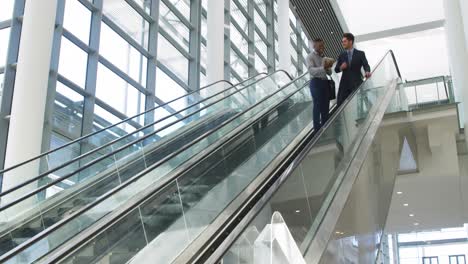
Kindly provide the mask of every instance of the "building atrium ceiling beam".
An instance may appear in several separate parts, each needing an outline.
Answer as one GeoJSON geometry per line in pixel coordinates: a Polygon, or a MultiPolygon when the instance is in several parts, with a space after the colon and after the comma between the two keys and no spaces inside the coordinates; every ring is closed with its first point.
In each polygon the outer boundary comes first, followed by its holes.
{"type": "Polygon", "coordinates": [[[356,42],[362,42],[379,39],[402,35],[424,31],[443,27],[445,23],[444,19],[438,20],[424,23],[407,26],[403,27],[395,28],[387,30],[365,34],[356,36],[356,42]]]}

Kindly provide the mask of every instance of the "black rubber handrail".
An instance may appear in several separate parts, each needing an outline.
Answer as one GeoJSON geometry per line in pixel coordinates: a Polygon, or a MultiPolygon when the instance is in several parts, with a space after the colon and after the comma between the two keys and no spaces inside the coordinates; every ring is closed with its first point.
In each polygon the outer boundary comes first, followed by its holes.
{"type": "MultiPolygon", "coordinates": [[[[79,215],[89,210],[113,195],[136,181],[144,176],[149,172],[181,153],[228,124],[237,118],[248,112],[282,91],[287,87],[299,79],[304,77],[307,73],[306,73],[284,85],[279,89],[241,112],[224,121],[221,125],[206,132],[181,148],[165,157],[130,179],[104,194],[89,204],[74,212],[65,218],[23,243],[1,256],[0,257],[0,262],[2,263],[18,254],[25,249],[47,236],[54,231],[60,228],[71,221],[79,215]]],[[[276,107],[282,104],[295,94],[305,88],[305,85],[288,95],[282,100],[275,105],[272,109],[276,110],[276,107]]],[[[256,120],[260,120],[265,116],[266,116],[273,110],[269,110],[256,120]]],[[[179,172],[173,179],[179,176],[184,172],[179,172]]],[[[159,186],[157,191],[165,187],[165,186],[159,186]]]]}
{"type": "MultiPolygon", "coordinates": [[[[85,164],[76,170],[52,181],[45,185],[33,190],[17,199],[0,207],[0,212],[11,207],[28,198],[62,181],[71,177],[81,171],[92,166],[98,162],[107,158],[125,149],[150,137],[175,124],[192,116],[232,95],[236,94],[265,79],[275,74],[284,71],[276,71],[273,73],[261,78],[253,83],[239,89],[236,88],[236,91],[203,107],[198,109],[192,113],[182,118],[172,122],[147,134],[136,140],[126,144],[112,151],[105,155],[102,155],[95,159],[85,164]]],[[[44,177],[51,173],[61,169],[81,159],[113,144],[135,133],[141,132],[143,130],[152,126],[157,123],[169,118],[172,116],[167,116],[154,123],[145,126],[122,137],[101,146],[93,150],[64,163],[61,165],[53,169],[43,173],[16,186],[10,189],[0,193],[0,197],[1,197],[19,189],[44,177]]],[[[204,99],[207,100],[225,92],[225,89],[204,99]]],[[[184,111],[192,106],[177,112],[176,114],[184,111]]]]}
{"type": "MultiPolygon", "coordinates": [[[[71,145],[77,143],[97,134],[127,122],[138,117],[146,114],[157,109],[165,106],[183,98],[220,83],[228,83],[231,87],[226,89],[230,89],[237,86],[256,78],[261,75],[268,75],[265,73],[260,73],[235,85],[231,82],[226,80],[221,80],[192,91],[179,97],[173,99],[163,104],[147,110],[143,112],[127,118],[118,122],[96,131],[73,140],[65,144],[58,147],[42,153],[34,157],[22,162],[7,168],[0,170],[0,174],[3,174],[9,171],[29,163],[71,145]]],[[[175,114],[171,114],[172,117],[175,114]]],[[[196,104],[192,104],[192,106],[196,104]]]]}

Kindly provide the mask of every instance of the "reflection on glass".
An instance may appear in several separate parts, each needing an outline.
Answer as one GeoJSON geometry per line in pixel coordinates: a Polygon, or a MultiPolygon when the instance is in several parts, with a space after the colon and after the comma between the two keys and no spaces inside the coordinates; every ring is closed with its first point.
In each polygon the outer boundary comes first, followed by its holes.
{"type": "MultiPolygon", "coordinates": [[[[156,80],[156,96],[163,101],[166,102],[184,95],[187,94],[187,91],[170,78],[161,70],[157,67],[156,80]]],[[[187,106],[187,98],[178,100],[171,104],[170,106],[177,111],[182,109],[187,106]]]]}
{"type": "MultiPolygon", "coordinates": [[[[247,19],[244,14],[239,7],[238,7],[236,2],[231,2],[230,6],[231,8],[231,13],[230,11],[231,19],[235,21],[245,33],[246,32],[248,31],[248,23],[247,19]]],[[[231,29],[233,27],[232,23],[231,25],[231,29]]],[[[232,40],[232,35],[231,38],[232,40]]]]}
{"type": "Polygon", "coordinates": [[[266,23],[263,19],[258,13],[256,9],[255,8],[254,18],[255,24],[256,26],[265,37],[267,34],[267,28],[266,23]]]}
{"type": "Polygon", "coordinates": [[[4,75],[2,72],[0,75],[0,106],[1,108],[3,94],[4,86],[4,75]]]}
{"type": "Polygon", "coordinates": [[[231,28],[230,32],[231,36],[231,40],[232,44],[238,48],[242,54],[248,55],[248,43],[247,39],[245,39],[236,27],[231,23],[231,28]]]}
{"type": "Polygon", "coordinates": [[[163,64],[170,69],[182,80],[187,83],[188,79],[188,59],[177,50],[166,38],[159,34],[158,43],[158,60],[163,64]]]}
{"type": "Polygon", "coordinates": [[[66,1],[65,7],[64,20],[64,28],[69,31],[81,40],[87,45],[89,41],[90,30],[91,16],[91,11],[84,6],[78,1],[74,0],[75,1],[66,1]],[[77,21],[81,21],[78,24],[77,21]]]}
{"type": "Polygon", "coordinates": [[[0,29],[0,67],[4,67],[6,65],[4,65],[6,61],[8,48],[10,32],[10,28],[6,28],[4,29],[0,29]]]}
{"type": "Polygon", "coordinates": [[[146,49],[148,48],[148,37],[149,23],[130,6],[124,1],[113,1],[105,0],[103,7],[103,14],[110,18],[110,19],[120,27],[131,37],[143,47],[146,49]]]}
{"type": "Polygon", "coordinates": [[[145,96],[134,87],[118,76],[103,65],[99,63],[98,67],[96,91],[96,96],[126,116],[132,116],[144,111],[145,101],[145,96]]]}
{"type": "Polygon", "coordinates": [[[170,0],[167,2],[170,2],[188,21],[190,18],[190,1],[188,0],[170,0]]]}
{"type": "Polygon", "coordinates": [[[61,83],[62,82],[57,82],[56,91],[55,105],[54,109],[53,120],[54,131],[61,134],[67,138],[71,140],[75,139],[79,137],[81,133],[81,126],[83,111],[84,98],[79,94],[75,92],[61,83]]]}
{"type": "Polygon", "coordinates": [[[14,4],[15,0],[1,0],[0,3],[1,8],[0,9],[0,22],[8,20],[12,18],[14,4]]]}
{"type": "MultiPolygon", "coordinates": [[[[110,113],[101,107],[97,103],[94,108],[93,131],[98,131],[110,125],[115,124],[123,120],[110,113]]],[[[109,133],[109,137],[111,134],[113,139],[117,139],[119,137],[123,136],[136,130],[137,129],[128,122],[124,123],[116,126],[112,128],[106,132],[102,132],[101,134],[109,133]]],[[[142,117],[134,120],[141,124],[143,123],[142,117]]],[[[97,135],[100,137],[104,137],[104,135],[97,135]]],[[[103,145],[103,141],[102,143],[97,145],[103,145]]]]}
{"type": "Polygon", "coordinates": [[[266,44],[263,40],[258,34],[259,33],[255,32],[255,46],[257,50],[258,51],[262,54],[264,58],[267,58],[267,48],[266,44]]]}
{"type": "Polygon", "coordinates": [[[255,67],[258,73],[264,72],[268,72],[268,68],[265,63],[260,57],[256,51],[255,56],[255,67]]]}
{"type": "Polygon", "coordinates": [[[145,86],[147,70],[147,58],[144,56],[108,26],[102,22],[101,25],[100,54],[136,81],[145,86]]]}
{"type": "Polygon", "coordinates": [[[232,48],[230,54],[231,58],[231,62],[230,60],[232,70],[233,70],[239,75],[241,79],[247,79],[249,75],[248,71],[248,67],[247,65],[239,56],[232,48]]]}
{"type": "Polygon", "coordinates": [[[58,69],[59,73],[83,89],[85,88],[86,75],[87,63],[87,53],[74,44],[65,37],[62,36],[61,41],[61,48],[59,60],[59,65],[58,69]]]}
{"type": "Polygon", "coordinates": [[[160,22],[159,26],[165,30],[180,44],[184,47],[187,52],[189,48],[189,30],[186,25],[182,22],[180,18],[175,15],[164,3],[165,2],[160,2],[160,22]]]}

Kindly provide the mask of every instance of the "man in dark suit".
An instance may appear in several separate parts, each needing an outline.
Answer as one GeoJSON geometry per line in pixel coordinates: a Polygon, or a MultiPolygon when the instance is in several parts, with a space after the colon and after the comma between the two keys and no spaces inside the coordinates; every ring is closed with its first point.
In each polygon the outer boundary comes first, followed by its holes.
{"type": "Polygon", "coordinates": [[[338,106],[342,104],[350,94],[358,88],[363,82],[363,77],[369,78],[370,78],[371,74],[371,70],[364,52],[354,48],[354,35],[350,33],[346,33],[343,35],[342,44],[345,50],[338,58],[335,69],[335,73],[343,72],[341,79],[339,87],[337,102],[338,106]],[[361,70],[364,67],[365,74],[363,76],[361,70]]]}

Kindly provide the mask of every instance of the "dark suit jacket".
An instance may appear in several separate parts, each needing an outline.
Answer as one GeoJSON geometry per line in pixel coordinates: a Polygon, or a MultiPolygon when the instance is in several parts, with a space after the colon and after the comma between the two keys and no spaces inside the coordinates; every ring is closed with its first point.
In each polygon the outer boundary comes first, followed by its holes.
{"type": "Polygon", "coordinates": [[[341,78],[339,89],[340,92],[350,93],[356,89],[362,84],[363,80],[363,76],[360,69],[364,68],[365,72],[369,72],[371,70],[364,52],[356,49],[354,49],[351,65],[349,65],[348,60],[348,56],[346,51],[340,54],[338,58],[337,63],[335,68],[335,72],[337,73],[341,72],[340,66],[345,62],[348,63],[348,69],[344,70],[341,78]]]}

